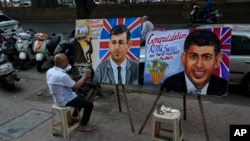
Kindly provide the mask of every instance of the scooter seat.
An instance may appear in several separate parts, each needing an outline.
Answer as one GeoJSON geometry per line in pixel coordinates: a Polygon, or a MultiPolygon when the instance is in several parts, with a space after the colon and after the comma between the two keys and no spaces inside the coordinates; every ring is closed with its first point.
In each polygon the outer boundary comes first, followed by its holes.
{"type": "Polygon", "coordinates": [[[0,65],[1,65],[8,62],[6,58],[2,57],[0,57],[0,65]]]}
{"type": "Polygon", "coordinates": [[[59,35],[57,35],[51,39],[47,44],[48,52],[49,50],[50,54],[53,54],[55,50],[55,49],[59,43],[61,39],[61,36],[59,35]]]}

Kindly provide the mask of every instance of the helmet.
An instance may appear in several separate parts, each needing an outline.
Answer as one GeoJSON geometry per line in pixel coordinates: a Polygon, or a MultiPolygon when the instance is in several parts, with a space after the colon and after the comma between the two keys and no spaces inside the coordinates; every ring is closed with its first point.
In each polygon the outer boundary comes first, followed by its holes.
{"type": "Polygon", "coordinates": [[[200,5],[199,4],[195,4],[193,7],[194,9],[198,8],[196,9],[200,8],[200,5]]]}
{"type": "Polygon", "coordinates": [[[16,41],[15,34],[9,34],[11,35],[6,35],[4,38],[4,40],[8,42],[9,43],[14,43],[12,44],[16,43],[16,41]]]}

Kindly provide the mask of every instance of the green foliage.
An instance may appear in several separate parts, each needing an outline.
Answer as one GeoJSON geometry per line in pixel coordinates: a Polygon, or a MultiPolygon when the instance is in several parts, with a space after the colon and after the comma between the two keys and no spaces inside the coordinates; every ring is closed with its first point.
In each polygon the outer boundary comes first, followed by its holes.
{"type": "Polygon", "coordinates": [[[74,9],[76,9],[76,6],[74,5],[69,5],[69,8],[74,9]]]}
{"type": "Polygon", "coordinates": [[[73,13],[75,17],[76,15],[76,6],[74,5],[69,5],[69,8],[73,10],[73,13]]]}

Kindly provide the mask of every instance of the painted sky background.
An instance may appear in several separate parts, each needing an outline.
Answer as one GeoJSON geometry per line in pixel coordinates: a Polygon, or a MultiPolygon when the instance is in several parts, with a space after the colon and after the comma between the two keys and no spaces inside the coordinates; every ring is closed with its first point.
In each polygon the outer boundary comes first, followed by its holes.
{"type": "Polygon", "coordinates": [[[99,58],[101,62],[105,61],[106,60],[110,57],[109,47],[108,45],[110,38],[110,32],[112,28],[113,27],[120,24],[126,25],[130,31],[131,35],[131,39],[132,43],[131,47],[127,55],[127,57],[131,59],[132,60],[139,61],[140,49],[140,42],[141,24],[141,18],[136,18],[138,17],[133,18],[133,17],[131,18],[113,18],[103,19],[103,28],[101,32],[100,39],[100,49],[99,58]]]}

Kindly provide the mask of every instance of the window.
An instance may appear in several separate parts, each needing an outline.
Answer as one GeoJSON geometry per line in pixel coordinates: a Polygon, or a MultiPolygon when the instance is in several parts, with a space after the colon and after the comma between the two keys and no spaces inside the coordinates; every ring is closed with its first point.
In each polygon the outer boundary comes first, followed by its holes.
{"type": "Polygon", "coordinates": [[[242,46],[244,55],[250,55],[250,39],[246,37],[242,37],[242,46]]]}
{"type": "Polygon", "coordinates": [[[250,39],[248,37],[242,36],[238,36],[234,35],[232,36],[231,51],[231,55],[250,55],[250,39]]]}
{"type": "Polygon", "coordinates": [[[11,19],[3,15],[0,15],[0,22],[6,21],[10,21],[11,19]]]}
{"type": "Polygon", "coordinates": [[[242,37],[240,36],[232,36],[231,49],[231,55],[241,55],[242,45],[241,47],[242,43],[242,37]]]}

